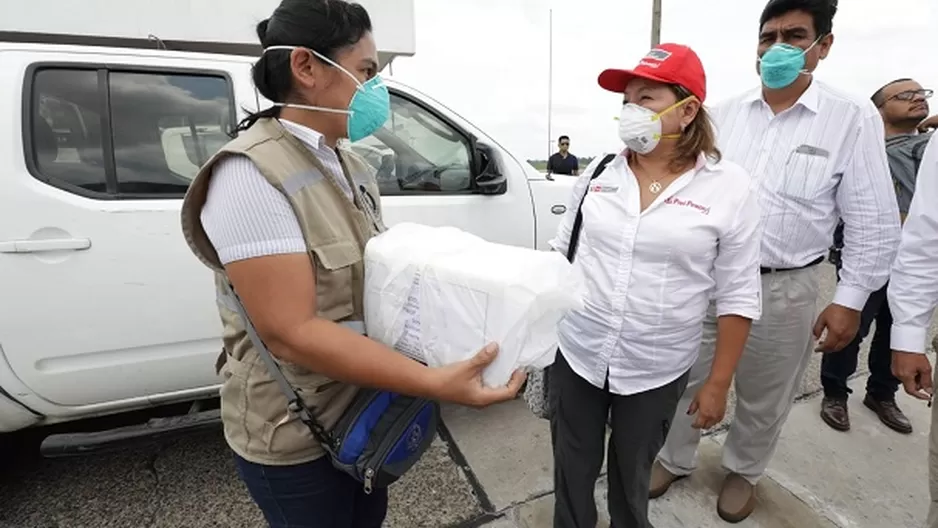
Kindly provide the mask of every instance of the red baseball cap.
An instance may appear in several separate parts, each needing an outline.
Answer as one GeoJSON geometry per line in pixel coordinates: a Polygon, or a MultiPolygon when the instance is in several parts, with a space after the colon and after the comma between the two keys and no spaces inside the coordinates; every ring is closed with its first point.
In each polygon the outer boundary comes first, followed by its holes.
{"type": "Polygon", "coordinates": [[[604,89],[612,92],[623,93],[628,83],[636,77],[668,84],[676,84],[683,87],[703,102],[706,96],[706,75],[702,64],[696,53],[689,47],[682,45],[670,43],[664,43],[650,50],[633,70],[607,69],[600,74],[598,80],[599,85],[604,89]]]}

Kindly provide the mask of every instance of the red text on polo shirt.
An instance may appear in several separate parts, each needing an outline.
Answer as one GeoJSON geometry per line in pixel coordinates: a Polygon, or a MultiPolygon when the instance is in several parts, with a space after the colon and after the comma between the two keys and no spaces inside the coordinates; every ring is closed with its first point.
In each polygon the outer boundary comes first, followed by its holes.
{"type": "Polygon", "coordinates": [[[685,200],[675,196],[671,196],[664,200],[664,204],[671,205],[677,205],[682,206],[689,207],[698,211],[705,215],[709,215],[710,210],[710,206],[704,206],[696,203],[689,199],[685,200]]]}

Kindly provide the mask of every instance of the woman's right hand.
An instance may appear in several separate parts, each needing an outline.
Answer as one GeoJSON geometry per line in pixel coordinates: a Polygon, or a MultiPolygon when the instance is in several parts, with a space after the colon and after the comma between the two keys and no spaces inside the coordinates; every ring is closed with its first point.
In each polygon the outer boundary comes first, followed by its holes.
{"type": "Polygon", "coordinates": [[[512,375],[506,387],[494,388],[484,387],[482,381],[482,372],[495,358],[498,353],[498,345],[493,343],[480,350],[474,357],[461,362],[433,369],[435,377],[436,399],[468,406],[480,408],[515,398],[527,375],[522,370],[516,370],[512,375]]]}

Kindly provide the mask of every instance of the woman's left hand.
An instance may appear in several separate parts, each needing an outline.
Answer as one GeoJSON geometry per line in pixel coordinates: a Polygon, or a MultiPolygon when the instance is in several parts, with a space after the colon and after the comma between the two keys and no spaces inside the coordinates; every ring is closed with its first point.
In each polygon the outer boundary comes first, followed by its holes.
{"type": "Polygon", "coordinates": [[[721,385],[708,380],[698,391],[695,396],[687,411],[688,415],[697,414],[692,427],[696,429],[708,429],[716,425],[722,421],[725,415],[728,390],[728,386],[721,385]]]}

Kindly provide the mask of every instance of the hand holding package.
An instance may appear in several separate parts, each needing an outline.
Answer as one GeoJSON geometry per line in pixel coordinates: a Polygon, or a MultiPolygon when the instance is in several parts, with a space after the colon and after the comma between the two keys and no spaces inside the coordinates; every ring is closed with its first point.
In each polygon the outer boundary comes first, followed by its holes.
{"type": "Polygon", "coordinates": [[[527,367],[543,368],[553,363],[557,345],[557,324],[568,311],[581,308],[585,289],[581,275],[561,254],[492,243],[457,228],[402,223],[369,240],[365,252],[365,319],[368,336],[434,368],[468,359],[489,342],[499,343],[499,354],[483,373],[483,384],[492,387],[505,386],[514,370],[527,367]]]}

